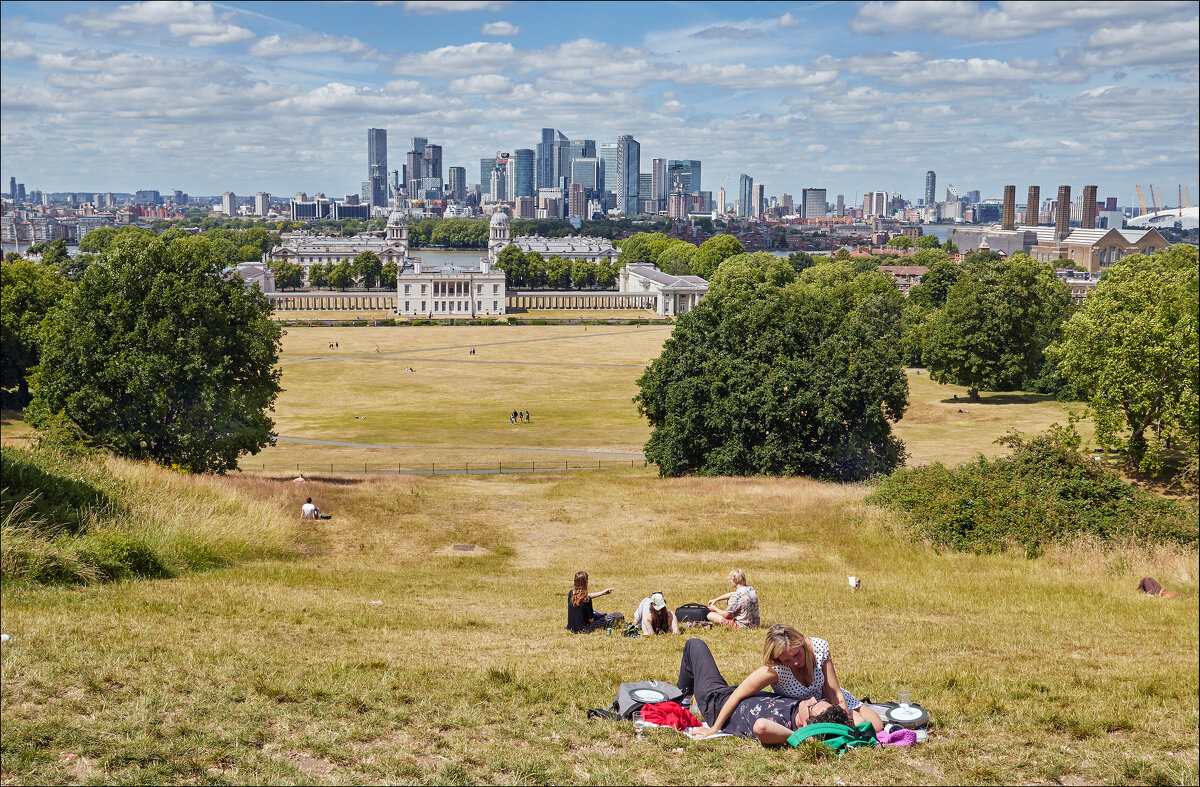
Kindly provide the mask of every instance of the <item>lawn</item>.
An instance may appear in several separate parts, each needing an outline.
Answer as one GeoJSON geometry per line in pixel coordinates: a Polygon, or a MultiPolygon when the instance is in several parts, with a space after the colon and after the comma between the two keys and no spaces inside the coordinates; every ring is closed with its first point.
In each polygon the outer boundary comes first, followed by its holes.
{"type": "MultiPolygon", "coordinates": [[[[289,439],[242,462],[247,470],[361,470],[514,467],[586,464],[625,465],[640,456],[650,430],[633,405],[637,379],[670,335],[671,326],[548,326],[288,327],[281,362],[284,389],[274,413],[278,434],[289,439]],[[531,412],[531,424],[509,424],[513,409],[531,412]],[[353,443],[341,446],[291,442],[296,439],[353,443]]],[[[1067,420],[1067,407],[1047,396],[984,393],[980,405],[964,404],[966,388],[934,384],[926,374],[910,373],[910,407],[896,429],[909,448],[911,463],[964,461],[977,453],[996,454],[995,440],[1012,427],[1030,434],[1067,420]]]]}
{"type": "MultiPolygon", "coordinates": [[[[865,489],[796,479],[657,479],[647,469],[581,474],[415,478],[345,478],[302,486],[249,475],[225,479],[220,499],[295,512],[309,494],[334,518],[311,525],[300,557],[185,575],[174,580],[130,582],[81,589],[4,586],[2,673],[2,776],[4,783],[633,783],[1196,783],[1198,737],[1197,564],[1195,551],[1071,547],[1031,561],[1019,555],[973,556],[934,552],[897,534],[886,514],[861,502],[865,489]],[[627,725],[585,719],[586,709],[608,704],[620,681],[676,677],[683,637],[629,639],[565,633],[564,598],[575,570],[589,570],[595,588],[616,587],[596,608],[631,613],[640,597],[661,589],[672,605],[713,597],[734,566],[743,568],[761,596],[764,622],[787,621],[830,642],[842,684],[860,696],[887,699],[904,687],[934,714],[931,742],[916,749],[860,752],[839,759],[796,750],[769,751],[735,738],[696,744],[671,731],[655,731],[639,744],[627,725]],[[1178,599],[1151,599],[1134,590],[1147,573],[1183,594],[1178,599]],[[845,586],[848,573],[864,578],[858,593],[845,586]]],[[[721,630],[704,633],[728,679],[737,680],[757,666],[762,634],[721,630]]]]}

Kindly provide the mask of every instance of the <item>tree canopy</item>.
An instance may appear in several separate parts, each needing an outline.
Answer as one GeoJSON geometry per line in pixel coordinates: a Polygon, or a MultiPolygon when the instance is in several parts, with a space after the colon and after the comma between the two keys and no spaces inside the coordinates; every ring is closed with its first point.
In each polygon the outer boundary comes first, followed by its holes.
{"type": "Polygon", "coordinates": [[[899,420],[907,404],[907,382],[900,360],[897,331],[902,298],[888,278],[875,272],[859,274],[848,264],[824,262],[797,275],[787,262],[767,253],[734,256],[722,263],[710,283],[708,294],[692,311],[680,317],[661,354],[639,380],[640,392],[635,401],[654,429],[645,451],[663,475],[802,475],[841,481],[859,480],[895,469],[904,459],[903,445],[891,432],[890,421],[899,420]]]}
{"type": "Polygon", "coordinates": [[[721,263],[729,258],[745,252],[744,246],[733,235],[719,234],[712,237],[702,243],[698,248],[691,262],[691,267],[694,274],[709,281],[721,263]]]}
{"type": "Polygon", "coordinates": [[[1198,283],[1198,254],[1195,246],[1179,244],[1154,255],[1135,254],[1122,258],[1107,271],[1096,288],[1063,328],[1063,340],[1050,351],[1057,360],[1059,372],[1088,394],[1101,444],[1127,449],[1130,463],[1149,473],[1160,469],[1162,447],[1174,438],[1194,445],[1198,427],[1198,355],[1200,287],[1198,283]]]}
{"type": "Polygon", "coordinates": [[[60,303],[49,311],[41,333],[42,359],[30,376],[32,401],[26,412],[32,425],[41,427],[62,416],[97,443],[125,457],[178,465],[191,472],[222,472],[236,468],[239,454],[256,453],[270,442],[273,423],[267,414],[280,390],[276,361],[280,345],[280,327],[270,319],[271,310],[265,296],[256,290],[247,291],[240,277],[222,278],[223,263],[205,238],[148,239],[134,236],[116,239],[60,303]]]}
{"type": "Polygon", "coordinates": [[[1039,262],[1021,252],[1005,260],[984,259],[967,268],[949,290],[944,307],[926,324],[924,358],[934,381],[967,386],[971,400],[977,400],[979,390],[1013,391],[1043,366],[1045,349],[1055,338],[1070,305],[1069,287],[1057,278],[1052,264],[1039,262]]]}
{"type": "Polygon", "coordinates": [[[66,295],[71,285],[50,266],[21,259],[0,261],[0,342],[2,349],[0,356],[0,382],[5,406],[22,407],[29,402],[29,391],[26,377],[29,370],[38,363],[40,352],[40,326],[47,313],[66,295]]]}

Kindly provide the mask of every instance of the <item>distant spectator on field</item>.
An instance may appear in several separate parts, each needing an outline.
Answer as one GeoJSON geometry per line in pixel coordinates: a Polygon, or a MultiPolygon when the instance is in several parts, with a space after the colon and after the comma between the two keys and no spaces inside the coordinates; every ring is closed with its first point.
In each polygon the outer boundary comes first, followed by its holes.
{"type": "Polygon", "coordinates": [[[708,618],[713,623],[739,629],[755,627],[759,626],[759,602],[754,588],[748,585],[745,573],[740,569],[733,569],[728,576],[728,580],[733,587],[732,591],[709,601],[708,606],[709,611],[708,618]],[[727,601],[726,609],[722,610],[715,605],[722,601],[727,601]]]}

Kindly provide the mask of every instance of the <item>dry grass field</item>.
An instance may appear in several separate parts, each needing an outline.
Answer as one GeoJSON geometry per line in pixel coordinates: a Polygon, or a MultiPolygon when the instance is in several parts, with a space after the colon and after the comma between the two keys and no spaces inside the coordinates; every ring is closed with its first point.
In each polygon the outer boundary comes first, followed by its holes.
{"type": "MultiPolygon", "coordinates": [[[[1200,564],[1195,550],[1072,544],[1030,561],[1020,553],[982,556],[940,552],[909,540],[887,513],[863,502],[868,488],[795,479],[659,479],[651,466],[556,474],[392,476],[318,472],[334,450],[361,464],[385,450],[283,442],[246,462],[280,469],[199,479],[112,462],[137,496],[171,509],[169,517],[147,517],[145,528],[186,525],[188,508],[200,530],[216,511],[225,540],[294,521],[303,526],[277,558],[248,555],[241,564],[158,580],[76,587],[37,587],[7,582],[0,590],[2,630],[12,638],[0,651],[0,781],[7,783],[615,784],[858,783],[1196,784],[1200,779],[1200,564]],[[768,750],[737,738],[694,743],[673,731],[652,731],[639,743],[628,725],[586,719],[586,709],[609,704],[620,681],[676,678],[684,637],[629,638],[567,634],[564,605],[574,571],[589,570],[594,588],[615,587],[596,609],[631,614],[640,598],[661,589],[672,606],[718,595],[732,567],[743,568],[760,594],[764,623],[787,621],[830,642],[842,685],[858,695],[887,700],[906,687],[934,716],[930,742],[915,749],[862,751],[839,758],[811,749],[768,750]],[[1148,574],[1182,594],[1176,599],[1149,599],[1134,588],[1148,574]],[[309,494],[333,519],[317,523],[293,519],[309,494]],[[313,468],[305,485],[290,482],[296,462],[313,468]],[[863,578],[862,590],[849,592],[848,574],[863,578]]],[[[534,459],[640,451],[647,433],[631,402],[639,370],[657,354],[670,329],[652,326],[525,326],[519,327],[288,328],[282,362],[284,388],[275,416],[281,436],[421,448],[389,450],[391,460],[474,462],[496,454],[534,459]],[[517,405],[532,411],[533,424],[510,427],[507,414],[517,405]]],[[[994,395],[958,414],[964,392],[913,374],[910,412],[897,428],[917,463],[999,451],[993,440],[1011,426],[1033,433],[1065,418],[1064,406],[1040,397],[994,395]]],[[[702,631],[729,680],[740,680],[760,663],[762,633],[702,631]]],[[[4,440],[20,437],[20,416],[4,412],[4,440]]]]}
{"type": "MultiPolygon", "coordinates": [[[[4,586],[2,673],[2,776],[4,783],[515,783],[520,784],[729,783],[1196,783],[1198,746],[1197,571],[1195,551],[1075,548],[1051,550],[1042,558],[940,554],[898,535],[886,515],[861,503],[864,489],[795,479],[659,479],[644,470],[580,474],[418,478],[336,478],[304,485],[254,476],[192,480],[190,499],[296,511],[303,495],[312,495],[334,519],[310,524],[297,557],[155,580],[74,589],[4,586]],[[589,569],[596,587],[616,587],[596,608],[631,613],[640,597],[661,589],[672,605],[716,596],[734,566],[743,568],[761,596],[764,622],[787,621],[830,642],[843,685],[862,696],[889,698],[905,687],[934,714],[931,742],[916,749],[860,752],[838,759],[808,750],[769,751],[738,738],[694,743],[671,731],[654,731],[638,743],[628,725],[586,720],[586,709],[608,704],[621,680],[675,678],[684,637],[626,638],[565,633],[563,608],[574,570],[589,569]],[[1183,592],[1176,600],[1151,599],[1134,590],[1146,573],[1183,592]],[[863,589],[851,594],[845,576],[862,576],[863,589]]],[[[739,680],[758,664],[762,632],[703,631],[728,679],[739,680]]]]}

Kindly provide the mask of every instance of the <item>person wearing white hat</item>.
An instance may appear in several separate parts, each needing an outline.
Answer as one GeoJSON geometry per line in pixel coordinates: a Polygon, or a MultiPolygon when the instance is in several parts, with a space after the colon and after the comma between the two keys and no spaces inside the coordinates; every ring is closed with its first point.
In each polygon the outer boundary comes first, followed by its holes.
{"type": "Polygon", "coordinates": [[[658,591],[641,601],[635,613],[634,622],[644,635],[652,635],[660,633],[679,633],[679,625],[675,615],[667,606],[662,592],[658,591]]]}

